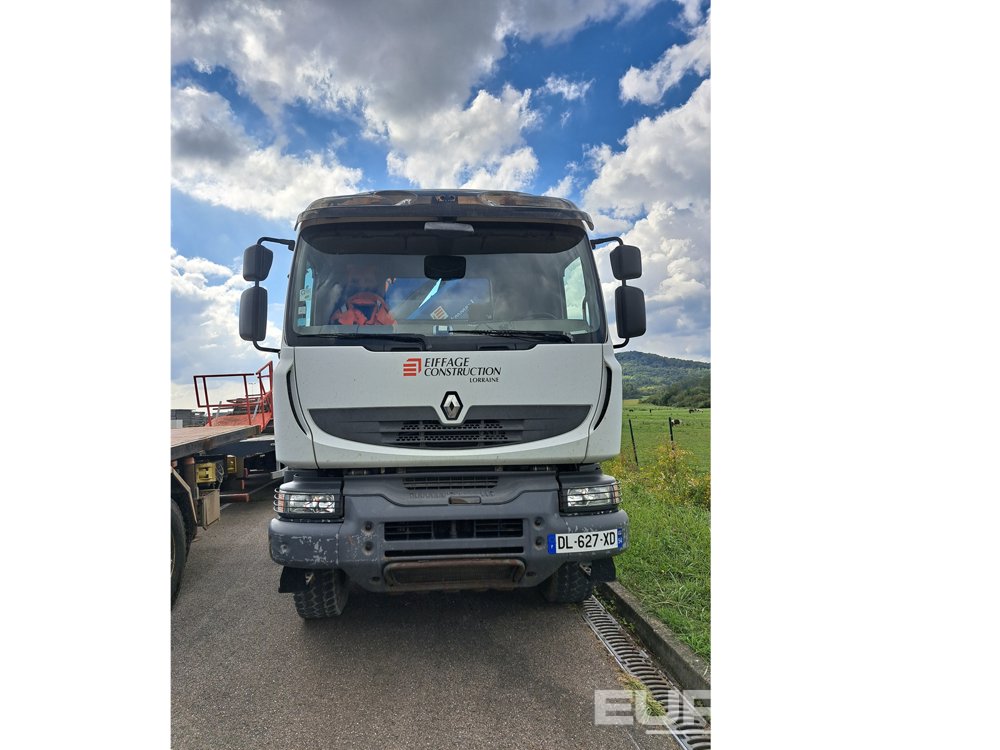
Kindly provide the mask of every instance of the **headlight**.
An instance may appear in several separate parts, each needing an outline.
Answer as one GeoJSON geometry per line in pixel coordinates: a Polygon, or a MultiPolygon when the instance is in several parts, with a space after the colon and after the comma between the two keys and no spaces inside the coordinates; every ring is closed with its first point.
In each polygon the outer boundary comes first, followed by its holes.
{"type": "Polygon", "coordinates": [[[619,485],[617,481],[612,484],[605,484],[592,486],[570,487],[564,487],[560,489],[560,513],[590,513],[615,510],[621,501],[619,485]]]}
{"type": "Polygon", "coordinates": [[[285,492],[279,490],[275,492],[274,511],[280,515],[299,517],[307,517],[331,519],[343,517],[343,497],[336,494],[324,494],[293,492],[285,492]]]}

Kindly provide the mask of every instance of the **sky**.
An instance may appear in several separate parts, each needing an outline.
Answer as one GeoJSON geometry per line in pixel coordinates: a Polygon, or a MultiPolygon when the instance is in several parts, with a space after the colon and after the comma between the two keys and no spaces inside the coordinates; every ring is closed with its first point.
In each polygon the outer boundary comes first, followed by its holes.
{"type": "MultiPolygon", "coordinates": [[[[569,198],[595,219],[594,236],[619,236],[642,249],[644,276],[635,283],[647,298],[647,333],[625,349],[710,362],[710,132],[711,86],[709,3],[698,0],[564,0],[560,2],[437,0],[430,2],[383,4],[312,0],[283,4],[224,1],[174,0],[171,17],[171,199],[170,203],[171,405],[176,408],[194,407],[193,375],[255,371],[269,358],[238,337],[238,299],[248,285],[241,276],[243,250],[261,236],[294,238],[294,218],[315,198],[372,190],[407,188],[472,188],[516,190],[569,198]]],[[[284,283],[292,254],[279,248],[269,280],[269,346],[279,345],[284,283]]],[[[613,282],[605,246],[596,253],[613,321],[613,282]]]]}

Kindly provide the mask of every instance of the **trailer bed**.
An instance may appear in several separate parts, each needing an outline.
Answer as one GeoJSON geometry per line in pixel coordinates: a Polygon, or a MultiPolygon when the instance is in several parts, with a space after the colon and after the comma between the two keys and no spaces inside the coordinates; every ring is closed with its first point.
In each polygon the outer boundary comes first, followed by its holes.
{"type": "Polygon", "coordinates": [[[258,434],[261,429],[256,425],[245,425],[241,426],[212,426],[171,428],[171,460],[214,450],[219,447],[250,438],[258,434]]]}

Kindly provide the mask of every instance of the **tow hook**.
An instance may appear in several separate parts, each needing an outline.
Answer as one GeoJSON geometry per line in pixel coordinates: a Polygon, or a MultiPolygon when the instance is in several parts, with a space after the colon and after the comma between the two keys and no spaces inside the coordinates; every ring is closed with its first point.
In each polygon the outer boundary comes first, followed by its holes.
{"type": "Polygon", "coordinates": [[[612,582],[616,580],[616,571],[613,557],[608,557],[590,561],[589,567],[580,566],[584,573],[593,583],[601,583],[612,582]]]}

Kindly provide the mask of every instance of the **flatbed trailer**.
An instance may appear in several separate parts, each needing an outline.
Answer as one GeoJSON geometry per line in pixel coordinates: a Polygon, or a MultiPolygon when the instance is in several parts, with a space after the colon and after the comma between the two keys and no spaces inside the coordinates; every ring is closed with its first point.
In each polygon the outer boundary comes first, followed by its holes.
{"type": "Polygon", "coordinates": [[[171,604],[176,600],[190,545],[197,533],[198,527],[206,528],[220,519],[221,511],[221,481],[215,482],[215,464],[211,464],[212,487],[208,488],[199,479],[199,460],[259,434],[261,428],[257,425],[230,426],[191,426],[171,429],[171,604]]]}
{"type": "Polygon", "coordinates": [[[229,444],[251,438],[258,434],[260,430],[256,425],[231,426],[208,426],[171,428],[171,461],[193,456],[202,453],[207,453],[229,444]]]}
{"type": "Polygon", "coordinates": [[[272,399],[273,363],[269,362],[255,372],[195,375],[193,379],[197,406],[205,410],[206,424],[171,428],[171,602],[176,599],[187,555],[198,528],[206,528],[220,519],[222,503],[250,501],[254,492],[265,487],[283,475],[275,458],[272,399]],[[209,392],[210,380],[217,393],[228,386],[229,395],[214,400],[209,392]]]}

